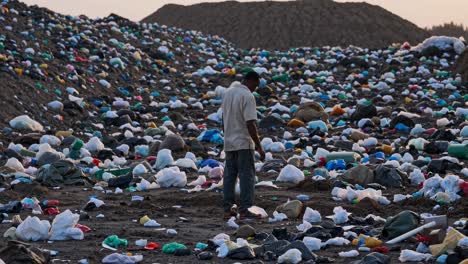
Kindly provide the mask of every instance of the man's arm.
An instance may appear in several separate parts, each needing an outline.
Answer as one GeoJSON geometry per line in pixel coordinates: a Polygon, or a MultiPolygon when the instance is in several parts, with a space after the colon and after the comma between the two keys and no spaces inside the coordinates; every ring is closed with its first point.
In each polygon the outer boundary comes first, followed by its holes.
{"type": "Polygon", "coordinates": [[[246,122],[247,128],[250,135],[255,144],[256,148],[260,155],[260,159],[263,161],[265,158],[265,153],[261,145],[258,133],[257,127],[256,120],[250,120],[246,122]]]}

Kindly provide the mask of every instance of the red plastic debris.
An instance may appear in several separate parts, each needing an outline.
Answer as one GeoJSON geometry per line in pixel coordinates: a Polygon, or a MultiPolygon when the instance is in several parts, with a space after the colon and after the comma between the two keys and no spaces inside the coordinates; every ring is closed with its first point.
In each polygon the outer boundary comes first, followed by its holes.
{"type": "Polygon", "coordinates": [[[427,243],[431,242],[430,238],[428,237],[422,236],[418,234],[419,235],[416,235],[417,240],[420,242],[426,243],[427,241],[427,243]]]}
{"type": "Polygon", "coordinates": [[[383,253],[384,254],[389,252],[389,249],[387,247],[383,246],[378,246],[380,247],[375,247],[372,249],[372,253],[373,252],[383,253]]]}
{"type": "Polygon", "coordinates": [[[154,242],[150,242],[143,248],[147,250],[152,250],[156,249],[160,247],[159,244],[158,244],[154,242]]]}
{"type": "Polygon", "coordinates": [[[463,192],[465,197],[468,197],[468,182],[465,181],[461,183],[460,184],[459,186],[460,188],[463,192]]]}
{"type": "Polygon", "coordinates": [[[91,229],[87,226],[79,224],[77,224],[76,223],[75,228],[77,228],[81,230],[86,233],[87,232],[91,231],[91,229]]]}
{"type": "Polygon", "coordinates": [[[44,209],[43,212],[45,215],[56,215],[60,213],[60,210],[56,207],[51,207],[44,209]]]}

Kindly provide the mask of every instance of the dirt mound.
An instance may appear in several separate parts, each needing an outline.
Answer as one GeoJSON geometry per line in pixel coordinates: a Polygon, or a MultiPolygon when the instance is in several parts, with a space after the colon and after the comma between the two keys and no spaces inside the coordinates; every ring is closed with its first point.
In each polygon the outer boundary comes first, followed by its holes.
{"type": "Polygon", "coordinates": [[[468,82],[468,49],[466,50],[465,50],[459,58],[457,62],[457,66],[456,71],[462,75],[462,79],[464,82],[468,82]]]}
{"type": "Polygon", "coordinates": [[[142,20],[142,22],[163,24],[182,28],[199,30],[206,33],[219,35],[245,49],[252,48],[276,49],[285,50],[293,47],[335,45],[340,45],[344,46],[353,45],[372,48],[380,48],[392,43],[408,41],[412,43],[417,43],[428,37],[429,33],[406,20],[378,6],[362,3],[339,3],[329,0],[318,0],[314,1],[302,0],[301,1],[279,2],[257,2],[241,3],[234,1],[215,3],[205,3],[188,6],[170,4],[166,5],[142,20]]]}

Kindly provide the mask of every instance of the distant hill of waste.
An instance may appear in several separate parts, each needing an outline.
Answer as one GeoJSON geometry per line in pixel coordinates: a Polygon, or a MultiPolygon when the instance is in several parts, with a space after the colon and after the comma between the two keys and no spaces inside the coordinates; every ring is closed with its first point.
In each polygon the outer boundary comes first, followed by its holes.
{"type": "Polygon", "coordinates": [[[316,46],[343,46],[354,45],[371,48],[381,48],[393,43],[409,41],[412,45],[418,43],[429,36],[429,32],[402,18],[378,6],[365,3],[338,3],[331,0],[301,0],[285,2],[251,2],[241,3],[233,1],[214,3],[204,3],[188,6],[170,4],[166,5],[142,20],[142,22],[155,23],[201,31],[208,34],[217,34],[245,49],[252,48],[257,48],[286,50],[293,47],[316,46]]]}

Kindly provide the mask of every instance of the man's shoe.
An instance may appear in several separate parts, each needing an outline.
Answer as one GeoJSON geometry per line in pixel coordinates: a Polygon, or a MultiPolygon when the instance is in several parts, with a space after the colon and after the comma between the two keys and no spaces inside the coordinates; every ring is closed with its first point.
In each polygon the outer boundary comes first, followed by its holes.
{"type": "Polygon", "coordinates": [[[239,216],[239,220],[242,221],[250,221],[261,220],[262,218],[263,217],[259,214],[256,214],[251,212],[248,210],[240,212],[239,216]]]}
{"type": "Polygon", "coordinates": [[[233,207],[230,211],[225,211],[224,214],[223,218],[224,220],[228,220],[232,217],[237,217],[237,209],[233,207]]]}

